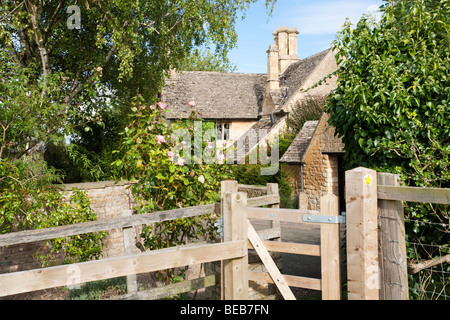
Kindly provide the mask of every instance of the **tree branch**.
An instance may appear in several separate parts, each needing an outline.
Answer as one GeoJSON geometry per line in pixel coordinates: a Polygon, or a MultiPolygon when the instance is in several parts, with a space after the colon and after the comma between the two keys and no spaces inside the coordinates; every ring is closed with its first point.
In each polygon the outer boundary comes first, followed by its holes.
{"type": "Polygon", "coordinates": [[[39,50],[43,71],[43,75],[46,76],[50,74],[50,70],[48,62],[48,54],[46,50],[44,40],[42,35],[39,29],[38,18],[38,6],[34,4],[29,0],[28,0],[27,4],[30,9],[30,15],[32,23],[34,34],[35,40],[39,50]]]}
{"type": "MultiPolygon", "coordinates": [[[[81,92],[83,88],[83,84],[78,80],[76,80],[72,90],[71,91],[69,95],[64,98],[64,103],[70,103],[75,96],[81,92]]],[[[114,44],[109,50],[105,57],[104,63],[103,63],[101,67],[103,68],[109,61],[113,55],[113,54],[116,49],[116,45],[114,44]]],[[[92,85],[95,78],[96,77],[91,77],[94,78],[90,80],[92,85]]]]}
{"type": "Polygon", "coordinates": [[[439,264],[446,263],[444,262],[450,263],[450,254],[445,255],[445,256],[425,261],[417,264],[412,262],[409,265],[410,272],[413,274],[417,273],[422,270],[426,269],[439,264]]]}
{"type": "Polygon", "coordinates": [[[26,0],[24,0],[19,4],[12,10],[8,13],[1,19],[0,18],[0,22],[2,22],[10,15],[21,6],[25,3],[26,0]]]}
{"type": "Polygon", "coordinates": [[[64,3],[65,3],[65,0],[61,0],[58,4],[44,32],[43,45],[45,46],[47,42],[49,34],[49,32],[56,18],[59,13],[59,11],[64,3]]]}

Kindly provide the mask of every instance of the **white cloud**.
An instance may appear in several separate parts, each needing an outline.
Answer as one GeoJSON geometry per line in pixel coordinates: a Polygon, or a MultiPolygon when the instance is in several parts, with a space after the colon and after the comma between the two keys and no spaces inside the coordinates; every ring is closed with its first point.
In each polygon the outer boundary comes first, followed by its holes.
{"type": "Polygon", "coordinates": [[[324,34],[334,34],[340,30],[347,17],[354,25],[358,22],[361,16],[369,11],[375,11],[381,5],[381,1],[376,0],[362,1],[340,0],[330,1],[332,0],[327,0],[319,2],[317,1],[310,2],[306,4],[304,3],[286,8],[288,11],[283,14],[284,18],[284,25],[297,26],[301,34],[309,34],[313,35],[324,34]]]}

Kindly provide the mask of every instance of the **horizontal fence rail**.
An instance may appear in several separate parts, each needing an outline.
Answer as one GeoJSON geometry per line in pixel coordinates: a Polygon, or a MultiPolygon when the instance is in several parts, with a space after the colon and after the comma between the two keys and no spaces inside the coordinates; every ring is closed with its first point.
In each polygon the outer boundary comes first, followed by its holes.
{"type": "Polygon", "coordinates": [[[394,200],[416,202],[436,203],[443,204],[450,204],[450,189],[440,188],[428,188],[416,187],[394,186],[390,186],[378,185],[377,190],[377,195],[378,199],[387,200],[394,200]]]}
{"type": "MultiPolygon", "coordinates": [[[[262,241],[262,242],[268,251],[284,253],[288,253],[295,254],[315,256],[320,256],[320,245],[306,244],[300,243],[284,242],[266,241],[262,241]]],[[[254,249],[250,242],[249,249],[254,249]]]]}
{"type": "MultiPolygon", "coordinates": [[[[319,291],[322,290],[321,279],[311,278],[298,276],[286,275],[284,274],[282,275],[288,286],[297,287],[306,289],[317,290],[319,291]]],[[[255,271],[249,271],[249,280],[256,281],[264,281],[268,283],[274,283],[274,282],[269,273],[265,272],[255,271]]]]}
{"type": "Polygon", "coordinates": [[[31,291],[63,286],[76,283],[80,283],[124,276],[128,275],[155,271],[163,269],[180,267],[190,265],[225,259],[230,259],[242,257],[246,255],[247,247],[246,242],[241,240],[205,245],[190,245],[180,246],[124,256],[86,262],[80,263],[12,273],[0,274],[0,296],[6,296],[31,291]]]}
{"type": "MultiPolygon", "coordinates": [[[[300,223],[306,223],[303,220],[303,215],[307,214],[310,215],[319,215],[321,212],[314,210],[290,209],[259,208],[248,208],[247,212],[248,218],[252,219],[271,220],[276,220],[285,222],[300,223]]],[[[306,222],[309,224],[316,224],[311,222],[306,222]]]]}
{"type": "Polygon", "coordinates": [[[165,211],[152,212],[143,214],[112,218],[107,220],[95,221],[42,229],[23,231],[6,234],[0,236],[0,246],[2,246],[46,240],[93,232],[96,232],[135,226],[183,218],[205,215],[215,212],[216,204],[209,204],[200,206],[183,208],[165,211]]]}

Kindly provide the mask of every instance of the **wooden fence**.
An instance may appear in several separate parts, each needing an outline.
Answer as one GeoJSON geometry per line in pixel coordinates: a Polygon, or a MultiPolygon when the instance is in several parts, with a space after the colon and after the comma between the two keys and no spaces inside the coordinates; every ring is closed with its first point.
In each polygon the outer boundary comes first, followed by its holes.
{"type": "Polygon", "coordinates": [[[409,187],[399,186],[398,175],[378,172],[361,167],[345,172],[346,192],[347,266],[348,300],[407,300],[409,296],[408,289],[408,277],[403,207],[402,201],[450,204],[450,189],[409,187]]]}
{"type": "MultiPolygon", "coordinates": [[[[153,223],[214,213],[222,213],[224,220],[224,238],[222,242],[210,244],[192,244],[139,253],[128,253],[124,256],[80,263],[4,274],[0,274],[0,297],[31,291],[123,276],[131,276],[136,274],[215,261],[223,261],[221,285],[223,299],[248,299],[248,280],[275,283],[284,298],[294,300],[290,286],[321,290],[323,299],[341,299],[339,228],[338,198],[330,193],[322,197],[320,211],[285,209],[278,208],[279,200],[278,192],[274,189],[265,196],[250,198],[244,192],[237,192],[237,183],[232,181],[222,182],[222,199],[221,203],[120,217],[104,221],[97,221],[52,228],[11,233],[0,236],[0,246],[47,240],[80,234],[122,228],[127,235],[127,228],[153,223]],[[292,223],[310,223],[306,217],[325,217],[334,223],[320,223],[320,245],[268,241],[257,234],[248,220],[259,219],[270,220],[275,226],[281,221],[292,223]],[[269,251],[321,256],[321,279],[282,275],[269,255],[269,251]],[[248,249],[255,249],[266,267],[267,272],[248,271],[248,249]],[[271,208],[257,208],[261,206],[268,206],[271,208]]],[[[398,176],[363,168],[357,168],[346,172],[346,237],[348,300],[365,299],[408,299],[407,265],[403,208],[402,201],[411,201],[450,204],[450,189],[399,187],[398,176]]],[[[174,284],[171,292],[177,293],[217,283],[215,277],[207,276],[189,283],[174,284]]],[[[161,298],[157,292],[153,297],[161,298]]],[[[135,296],[143,293],[135,292],[135,296]]]]}
{"type": "MultiPolygon", "coordinates": [[[[4,274],[0,274],[0,296],[5,296],[38,290],[124,276],[131,276],[136,274],[221,260],[226,261],[225,265],[243,264],[247,256],[247,239],[239,234],[239,228],[246,226],[246,218],[235,214],[243,210],[233,210],[229,208],[239,208],[242,204],[256,206],[279,204],[279,194],[271,194],[247,200],[246,193],[235,193],[226,196],[231,198],[221,203],[226,208],[221,208],[221,204],[212,204],[136,215],[127,215],[103,221],[95,221],[44,229],[24,231],[0,235],[0,246],[4,246],[46,240],[114,229],[123,229],[126,239],[129,228],[140,225],[223,212],[225,224],[225,242],[209,244],[191,244],[140,253],[129,253],[123,256],[73,264],[17,272],[4,274]]],[[[242,285],[242,281],[236,281],[236,276],[240,277],[242,273],[228,267],[224,270],[229,274],[225,279],[224,287],[228,289],[224,298],[229,299],[240,298],[244,287],[236,288],[238,282],[242,285]]],[[[124,241],[125,251],[129,251],[129,241],[124,241]]]]}
{"type": "Polygon", "coordinates": [[[249,280],[262,281],[275,284],[285,299],[296,299],[288,286],[300,287],[322,291],[324,299],[340,299],[341,293],[340,287],[339,230],[337,224],[326,224],[321,226],[321,245],[316,245],[280,242],[280,230],[274,232],[282,221],[293,223],[309,223],[303,215],[338,215],[337,198],[330,194],[321,199],[322,211],[280,209],[277,185],[272,183],[266,187],[267,195],[247,199],[247,193],[237,192],[238,186],[235,181],[223,181],[221,187],[222,196],[221,203],[134,215],[129,212],[124,212],[124,216],[104,221],[96,221],[45,229],[16,232],[0,236],[0,246],[4,246],[71,236],[85,233],[103,231],[114,229],[123,229],[125,256],[116,257],[86,262],[4,274],[0,274],[0,296],[5,296],[38,290],[123,276],[127,276],[128,293],[123,298],[143,299],[160,298],[166,295],[184,292],[221,283],[222,299],[248,299],[249,280]],[[139,253],[134,253],[134,237],[132,227],[170,220],[204,215],[211,213],[221,213],[223,217],[223,225],[224,233],[222,242],[210,244],[192,244],[139,253]],[[136,274],[209,262],[222,261],[222,279],[208,275],[203,278],[145,291],[138,291],[135,278],[136,274]],[[271,258],[269,251],[317,256],[321,256],[322,268],[322,279],[316,279],[290,275],[282,275],[271,258]],[[268,272],[248,271],[248,248],[257,252],[268,272]],[[272,229],[256,232],[249,221],[255,219],[270,220],[272,229]]]}

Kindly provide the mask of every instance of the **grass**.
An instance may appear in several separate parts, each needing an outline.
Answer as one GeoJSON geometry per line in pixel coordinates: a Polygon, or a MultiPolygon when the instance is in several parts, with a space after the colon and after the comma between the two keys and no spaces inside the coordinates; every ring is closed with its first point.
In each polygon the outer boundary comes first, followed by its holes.
{"type": "Polygon", "coordinates": [[[90,282],[83,284],[80,288],[74,289],[68,289],[68,300],[99,300],[107,298],[116,295],[126,294],[127,290],[126,281],[126,277],[120,277],[116,278],[109,279],[90,282]]]}

